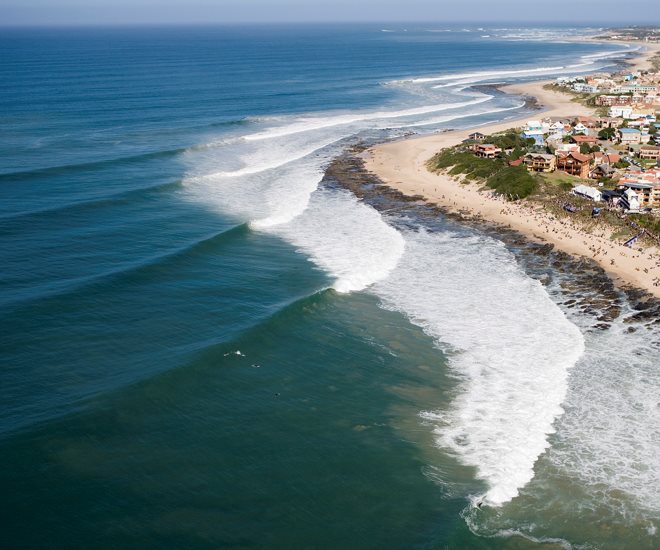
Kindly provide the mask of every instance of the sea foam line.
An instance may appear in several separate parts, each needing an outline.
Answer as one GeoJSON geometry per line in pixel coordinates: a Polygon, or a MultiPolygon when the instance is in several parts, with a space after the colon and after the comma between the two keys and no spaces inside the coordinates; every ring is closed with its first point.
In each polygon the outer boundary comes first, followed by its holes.
{"type": "Polygon", "coordinates": [[[469,101],[437,104],[395,111],[379,111],[360,114],[354,114],[309,118],[302,118],[292,124],[268,129],[257,133],[244,136],[245,141],[253,141],[277,138],[293,134],[318,130],[335,126],[352,124],[358,122],[386,119],[401,118],[460,108],[478,104],[489,100],[493,97],[487,95],[469,101]]]}
{"type": "Polygon", "coordinates": [[[422,417],[433,425],[438,445],[456,455],[461,462],[476,468],[476,475],[489,485],[481,500],[496,507],[510,500],[534,477],[534,463],[549,446],[548,437],[554,430],[553,424],[563,410],[561,405],[566,394],[568,373],[584,350],[584,341],[578,328],[570,322],[551,300],[541,285],[523,273],[503,244],[493,239],[407,231],[404,235],[406,243],[405,253],[391,274],[372,288],[386,308],[400,311],[434,338],[439,345],[451,353],[450,366],[460,379],[458,392],[450,407],[422,413],[422,417]]]}

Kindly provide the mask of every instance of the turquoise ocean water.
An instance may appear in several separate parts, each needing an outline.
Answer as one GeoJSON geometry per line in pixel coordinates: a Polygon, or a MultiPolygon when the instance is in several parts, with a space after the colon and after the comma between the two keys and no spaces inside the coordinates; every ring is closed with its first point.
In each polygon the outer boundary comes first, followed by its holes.
{"type": "Polygon", "coordinates": [[[589,319],[561,305],[561,288],[543,287],[500,240],[442,217],[376,210],[335,185],[320,180],[329,161],[355,143],[498,120],[526,112],[522,100],[478,85],[599,70],[627,53],[621,45],[567,42],[585,29],[449,28],[418,25],[407,28],[370,26],[41,29],[0,30],[0,399],[0,450],[3,515],[2,548],[180,547],[185,548],[657,548],[659,407],[658,338],[643,327],[631,335],[620,321],[605,331],[592,331],[589,319]]]}

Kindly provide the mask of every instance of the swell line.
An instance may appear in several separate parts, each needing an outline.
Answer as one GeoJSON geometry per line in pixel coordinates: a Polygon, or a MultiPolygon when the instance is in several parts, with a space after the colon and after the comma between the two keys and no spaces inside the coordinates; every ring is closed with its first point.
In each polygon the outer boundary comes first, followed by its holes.
{"type": "Polygon", "coordinates": [[[41,285],[41,292],[38,287],[32,287],[28,289],[30,296],[21,296],[15,293],[13,299],[6,302],[2,305],[3,308],[14,309],[27,303],[74,293],[106,282],[158,266],[165,262],[170,261],[185,255],[202,253],[208,249],[216,246],[221,243],[246,233],[249,231],[248,225],[244,223],[219,232],[205,236],[200,239],[165,253],[157,254],[129,264],[97,274],[69,279],[65,281],[41,285]]]}

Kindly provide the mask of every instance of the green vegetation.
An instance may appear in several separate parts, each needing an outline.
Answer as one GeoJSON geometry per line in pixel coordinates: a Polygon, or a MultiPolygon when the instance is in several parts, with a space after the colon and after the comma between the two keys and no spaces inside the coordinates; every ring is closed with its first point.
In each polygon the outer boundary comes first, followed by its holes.
{"type": "MultiPolygon", "coordinates": [[[[441,151],[430,160],[428,166],[430,170],[435,171],[449,169],[449,174],[455,176],[461,174],[468,180],[475,181],[482,181],[490,188],[501,194],[513,199],[525,198],[534,192],[538,187],[536,179],[530,175],[524,166],[511,167],[502,159],[488,159],[476,157],[472,152],[462,151],[458,148],[452,148],[441,151]]],[[[530,142],[512,132],[511,133],[494,136],[490,136],[486,141],[502,146],[522,150],[521,144],[530,142]]]]}
{"type": "Polygon", "coordinates": [[[598,134],[598,138],[602,140],[611,140],[616,134],[616,130],[615,128],[607,127],[609,128],[604,128],[599,131],[598,134]]]}
{"type": "Polygon", "coordinates": [[[587,143],[582,143],[580,146],[580,153],[585,154],[589,154],[595,152],[599,152],[601,148],[597,145],[591,146],[587,143]]]}
{"type": "Polygon", "coordinates": [[[494,190],[499,194],[518,199],[527,197],[536,191],[538,187],[537,180],[531,176],[524,166],[508,166],[494,174],[486,180],[486,185],[494,190]]]}
{"type": "Polygon", "coordinates": [[[646,229],[652,233],[656,235],[660,235],[660,218],[655,216],[640,214],[633,215],[628,215],[629,219],[635,223],[640,227],[646,229]]]}

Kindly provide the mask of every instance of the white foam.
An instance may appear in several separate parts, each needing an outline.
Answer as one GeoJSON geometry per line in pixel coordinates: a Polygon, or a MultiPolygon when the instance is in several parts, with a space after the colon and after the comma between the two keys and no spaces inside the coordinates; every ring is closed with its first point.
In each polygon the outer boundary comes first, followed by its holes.
{"type": "Polygon", "coordinates": [[[579,73],[594,70],[596,62],[615,57],[634,51],[628,48],[620,50],[581,55],[580,58],[581,62],[576,64],[520,69],[503,69],[491,71],[460,73],[439,76],[425,77],[410,80],[396,81],[394,83],[405,83],[422,84],[443,82],[445,84],[438,84],[432,87],[438,89],[447,88],[462,85],[474,84],[485,80],[515,78],[522,78],[530,76],[550,75],[565,71],[572,73],[579,73]]]}
{"type": "Polygon", "coordinates": [[[465,79],[480,79],[496,77],[517,76],[521,76],[532,75],[545,72],[555,72],[564,69],[564,66],[556,66],[554,67],[543,67],[530,69],[512,70],[505,70],[489,71],[466,73],[460,73],[442,76],[432,77],[426,77],[409,80],[410,82],[417,83],[428,83],[448,81],[461,81],[465,79]]]}
{"type": "Polygon", "coordinates": [[[436,117],[422,120],[406,124],[389,126],[389,128],[394,129],[413,127],[418,127],[445,124],[444,123],[471,117],[509,111],[518,109],[524,106],[525,102],[523,102],[513,106],[486,110],[480,110],[459,115],[440,117],[436,117]]]}
{"type": "Polygon", "coordinates": [[[249,225],[254,230],[266,229],[278,225],[288,223],[303,212],[308,206],[311,194],[315,191],[323,176],[323,170],[318,163],[309,163],[305,165],[295,167],[278,178],[274,178],[264,193],[263,199],[268,213],[265,217],[252,220],[249,225]]]}
{"type": "Polygon", "coordinates": [[[220,177],[231,178],[256,174],[283,166],[306,157],[319,150],[350,136],[350,133],[327,135],[319,139],[307,141],[306,143],[289,141],[272,144],[268,147],[261,147],[256,151],[241,155],[240,159],[244,167],[235,170],[215,172],[204,176],[214,178],[220,177]]]}
{"type": "Polygon", "coordinates": [[[455,453],[461,461],[476,468],[477,476],[487,482],[489,489],[481,499],[489,505],[499,505],[515,497],[520,489],[534,477],[534,463],[548,446],[547,436],[553,431],[553,422],[562,412],[561,404],[566,393],[568,372],[583,352],[584,346],[582,335],[550,299],[540,284],[525,275],[501,243],[487,238],[465,237],[449,234],[431,234],[422,232],[405,232],[406,248],[404,256],[388,278],[375,285],[372,290],[382,298],[385,307],[403,312],[451,354],[450,363],[453,370],[461,378],[460,390],[449,409],[423,413],[423,417],[434,424],[438,445],[455,453]]]}
{"type": "Polygon", "coordinates": [[[613,505],[612,493],[623,492],[634,506],[647,510],[660,511],[660,393],[660,348],[657,331],[653,334],[641,327],[633,334],[626,332],[629,326],[619,322],[606,331],[600,331],[588,335],[587,351],[571,374],[565,415],[558,424],[557,443],[549,454],[550,461],[562,471],[579,480],[600,504],[613,505]]]}
{"type": "Polygon", "coordinates": [[[380,214],[370,207],[358,201],[354,195],[344,191],[319,189],[312,194],[307,209],[290,223],[271,227],[270,231],[286,239],[310,257],[312,261],[335,279],[333,288],[342,293],[361,290],[386,277],[397,264],[404,251],[404,241],[399,232],[384,222],[380,214]]]}
{"type": "Polygon", "coordinates": [[[282,126],[270,128],[263,131],[245,136],[246,140],[253,141],[278,138],[304,132],[308,132],[336,126],[354,124],[359,122],[394,119],[421,115],[453,109],[457,109],[489,101],[493,96],[483,96],[468,101],[436,104],[394,111],[381,111],[340,115],[331,115],[323,117],[300,117],[296,122],[282,126]]]}

